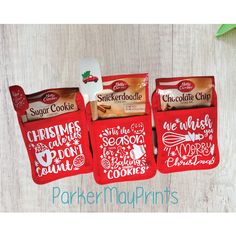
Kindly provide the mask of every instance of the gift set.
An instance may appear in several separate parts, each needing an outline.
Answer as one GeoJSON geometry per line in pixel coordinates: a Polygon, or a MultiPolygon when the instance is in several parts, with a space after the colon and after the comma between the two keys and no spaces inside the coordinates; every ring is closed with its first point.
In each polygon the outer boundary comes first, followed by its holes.
{"type": "Polygon", "coordinates": [[[44,184],[61,178],[93,172],[95,181],[99,184],[107,184],[117,182],[141,180],[152,178],[156,173],[156,169],[162,173],[167,173],[191,170],[210,169],[216,167],[219,162],[219,153],[217,139],[217,99],[214,80],[214,76],[196,77],[168,78],[156,79],[156,89],[152,96],[152,105],[149,101],[148,73],[107,76],[101,76],[99,65],[96,60],[84,59],[80,64],[79,88],[62,88],[48,89],[32,94],[26,94],[20,86],[14,85],[9,88],[14,108],[17,113],[18,120],[30,161],[32,176],[35,183],[44,184]],[[152,136],[152,114],[155,122],[157,141],[157,158],[154,157],[154,146],[152,136]]]}
{"type": "Polygon", "coordinates": [[[214,83],[214,77],[193,77],[156,79],[156,90],[153,94],[152,99],[152,104],[156,129],[158,144],[157,169],[163,173],[168,173],[180,171],[206,169],[210,169],[216,167],[219,162],[219,155],[217,139],[217,100],[214,83]]]}
{"type": "Polygon", "coordinates": [[[31,165],[32,177],[35,183],[40,184],[44,184],[61,178],[84,173],[92,172],[92,158],[89,146],[89,141],[85,111],[84,101],[82,96],[77,88],[48,89],[31,95],[26,95],[21,86],[11,86],[10,91],[14,107],[17,113],[18,120],[31,165]]]}

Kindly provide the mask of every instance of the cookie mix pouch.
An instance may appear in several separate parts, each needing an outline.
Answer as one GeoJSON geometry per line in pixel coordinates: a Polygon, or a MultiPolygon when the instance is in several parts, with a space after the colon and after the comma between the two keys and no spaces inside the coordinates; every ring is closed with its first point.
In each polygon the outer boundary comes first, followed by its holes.
{"type": "Polygon", "coordinates": [[[99,106],[103,107],[107,112],[99,110],[99,119],[94,122],[91,118],[91,111],[90,106],[87,106],[87,110],[91,142],[93,151],[94,171],[94,178],[98,184],[104,184],[127,181],[148,179],[154,176],[156,172],[156,164],[154,158],[152,136],[151,114],[150,105],[148,99],[148,89],[147,74],[138,74],[134,75],[126,75],[103,77],[103,88],[107,90],[106,84],[111,91],[104,93],[105,97],[102,99],[101,93],[97,95],[98,99],[98,110],[99,106]],[[110,86],[106,83],[110,80],[110,86]],[[132,85],[134,89],[132,92],[132,85]]]}
{"type": "Polygon", "coordinates": [[[148,74],[131,74],[127,75],[103,76],[102,78],[103,86],[103,90],[97,94],[97,102],[98,118],[101,119],[113,118],[122,117],[127,117],[139,115],[143,115],[147,114],[147,110],[148,88],[148,74]]]}
{"type": "Polygon", "coordinates": [[[14,107],[15,108],[23,137],[30,160],[33,181],[38,184],[44,184],[65,177],[91,172],[92,170],[92,159],[89,147],[88,135],[86,122],[85,109],[83,98],[79,92],[78,88],[49,89],[34,94],[26,95],[20,86],[10,86],[10,92],[14,107]]]}
{"type": "Polygon", "coordinates": [[[152,99],[152,103],[158,143],[157,168],[161,173],[167,173],[191,170],[210,169],[216,167],[219,162],[219,154],[217,138],[217,98],[215,90],[214,77],[210,76],[194,77],[169,78],[156,79],[156,90],[153,94],[152,99]]]}

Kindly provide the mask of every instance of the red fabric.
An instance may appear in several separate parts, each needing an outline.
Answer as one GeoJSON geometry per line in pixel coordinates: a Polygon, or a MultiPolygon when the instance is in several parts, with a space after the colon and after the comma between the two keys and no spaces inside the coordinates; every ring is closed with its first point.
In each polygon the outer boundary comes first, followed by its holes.
{"type": "Polygon", "coordinates": [[[99,184],[104,184],[127,181],[147,179],[153,177],[156,172],[156,165],[153,153],[152,131],[151,120],[151,115],[138,116],[132,117],[108,119],[103,120],[91,121],[91,113],[89,105],[87,110],[90,124],[90,134],[93,152],[94,170],[94,175],[95,181],[99,184]]]}
{"type": "Polygon", "coordinates": [[[217,103],[215,91],[213,91],[213,106],[211,107],[165,111],[158,111],[159,107],[159,96],[155,91],[152,98],[152,103],[156,128],[158,144],[157,167],[158,170],[163,173],[167,173],[191,170],[210,169],[216,167],[219,163],[219,154],[217,138],[217,103]]]}
{"type": "Polygon", "coordinates": [[[68,113],[54,117],[25,123],[22,123],[20,115],[18,113],[18,118],[22,133],[28,153],[30,161],[32,173],[32,177],[35,183],[39,184],[43,184],[62,178],[83,173],[87,173],[92,171],[92,159],[89,147],[89,144],[87,128],[84,103],[82,96],[78,93],[77,98],[78,107],[81,109],[75,112],[68,113]]]}

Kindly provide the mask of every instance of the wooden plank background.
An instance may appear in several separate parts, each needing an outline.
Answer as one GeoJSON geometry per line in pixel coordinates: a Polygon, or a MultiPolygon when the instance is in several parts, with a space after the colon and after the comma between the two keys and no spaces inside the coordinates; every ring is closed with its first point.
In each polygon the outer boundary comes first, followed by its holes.
{"type": "Polygon", "coordinates": [[[168,212],[211,212],[236,211],[236,155],[234,151],[236,147],[236,131],[235,118],[236,104],[235,100],[236,76],[236,32],[232,31],[220,39],[216,39],[214,35],[218,27],[217,25],[0,25],[0,126],[0,211],[61,211],[65,212],[76,211],[110,211],[147,212],[151,211],[168,212]],[[61,204],[52,205],[52,186],[59,186],[66,191],[75,191],[78,186],[87,191],[100,191],[104,188],[94,182],[92,174],[82,175],[59,180],[43,186],[37,186],[32,182],[28,159],[14,111],[11,102],[8,90],[9,85],[18,84],[24,87],[25,91],[29,93],[52,87],[77,86],[79,70],[78,65],[79,58],[91,56],[99,60],[104,75],[126,73],[149,72],[150,76],[150,94],[154,89],[154,81],[155,77],[197,75],[215,75],[219,107],[219,139],[221,158],[221,163],[217,169],[206,171],[194,171],[164,175],[157,172],[156,176],[150,180],[115,184],[121,191],[135,191],[136,186],[143,186],[146,191],[162,191],[167,187],[178,192],[179,203],[175,205],[157,204],[140,204],[134,208],[129,205],[102,204],[94,205],[80,205],[74,204],[70,206],[61,204]]]}

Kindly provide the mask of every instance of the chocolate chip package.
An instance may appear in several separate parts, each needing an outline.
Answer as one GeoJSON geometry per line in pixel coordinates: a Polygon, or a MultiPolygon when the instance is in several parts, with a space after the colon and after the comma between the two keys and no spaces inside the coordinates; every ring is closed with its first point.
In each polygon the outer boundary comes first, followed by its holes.
{"type": "Polygon", "coordinates": [[[210,76],[193,76],[191,77],[165,78],[157,79],[156,82],[157,90],[159,97],[160,104],[158,109],[163,111],[168,110],[183,109],[197,107],[207,107],[211,106],[212,102],[212,91],[214,88],[214,78],[210,76]]]}

